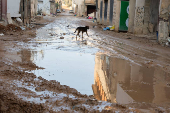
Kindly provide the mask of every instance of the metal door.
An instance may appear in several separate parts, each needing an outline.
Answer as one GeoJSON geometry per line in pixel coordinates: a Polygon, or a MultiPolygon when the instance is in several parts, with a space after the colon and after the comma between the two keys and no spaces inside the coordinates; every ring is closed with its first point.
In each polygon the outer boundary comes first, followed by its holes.
{"type": "Polygon", "coordinates": [[[128,27],[129,17],[129,1],[121,1],[121,5],[120,14],[120,18],[119,31],[128,31],[128,27]]]}
{"type": "Polygon", "coordinates": [[[110,19],[110,24],[112,24],[113,18],[113,12],[114,0],[110,0],[110,16],[109,21],[110,19]]]}

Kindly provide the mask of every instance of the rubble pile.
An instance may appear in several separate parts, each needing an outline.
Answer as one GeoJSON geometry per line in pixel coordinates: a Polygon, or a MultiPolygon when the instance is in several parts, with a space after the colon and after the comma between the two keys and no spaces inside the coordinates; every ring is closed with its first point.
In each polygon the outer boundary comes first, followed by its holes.
{"type": "Polygon", "coordinates": [[[13,24],[8,24],[6,27],[6,31],[20,31],[23,30],[19,27],[13,24]]]}

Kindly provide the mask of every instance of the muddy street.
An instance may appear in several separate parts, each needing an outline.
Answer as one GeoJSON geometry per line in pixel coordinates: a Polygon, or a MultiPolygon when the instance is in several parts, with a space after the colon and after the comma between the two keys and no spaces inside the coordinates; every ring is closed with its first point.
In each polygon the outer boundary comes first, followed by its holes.
{"type": "Polygon", "coordinates": [[[112,31],[103,31],[101,25],[98,25],[91,20],[86,19],[83,17],[76,17],[66,12],[55,17],[45,17],[47,20],[42,21],[44,25],[29,30],[5,34],[4,36],[0,36],[0,112],[15,113],[13,112],[48,113],[66,112],[70,113],[79,112],[85,113],[92,112],[96,113],[101,112],[105,113],[108,112],[128,112],[151,113],[166,112],[170,112],[170,57],[169,48],[162,47],[155,42],[149,39],[145,39],[125,33],[116,33],[112,31]],[[84,32],[84,39],[81,38],[82,34],[76,39],[75,29],[80,26],[88,26],[91,28],[88,31],[89,38],[84,32]],[[50,20],[48,23],[44,22],[50,20]],[[132,39],[126,39],[130,37],[132,39]]]}

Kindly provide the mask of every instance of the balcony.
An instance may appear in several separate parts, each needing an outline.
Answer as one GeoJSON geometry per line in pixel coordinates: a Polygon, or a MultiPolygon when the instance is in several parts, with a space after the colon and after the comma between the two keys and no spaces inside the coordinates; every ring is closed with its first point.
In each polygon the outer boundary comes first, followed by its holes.
{"type": "Polygon", "coordinates": [[[85,0],[85,4],[88,5],[96,5],[96,0],[85,0]]]}

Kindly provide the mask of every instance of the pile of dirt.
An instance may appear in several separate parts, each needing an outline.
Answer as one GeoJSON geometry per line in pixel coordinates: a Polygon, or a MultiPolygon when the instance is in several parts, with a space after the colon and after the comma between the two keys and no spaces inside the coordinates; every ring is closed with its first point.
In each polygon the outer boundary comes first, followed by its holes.
{"type": "Polygon", "coordinates": [[[8,24],[6,27],[6,31],[21,31],[22,29],[20,27],[13,24],[8,24]]]}
{"type": "Polygon", "coordinates": [[[0,24],[0,32],[4,32],[6,29],[6,27],[0,24]]]}
{"type": "MultiPolygon", "coordinates": [[[[47,111],[43,105],[44,104],[37,104],[29,102],[26,102],[22,100],[17,98],[14,94],[10,93],[9,93],[5,91],[0,90],[0,113],[27,113],[25,112],[29,113],[27,112],[32,113],[40,113],[47,112],[47,111]]],[[[49,109],[48,111],[50,112],[49,109]]]]}

